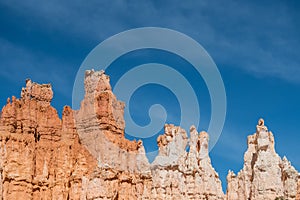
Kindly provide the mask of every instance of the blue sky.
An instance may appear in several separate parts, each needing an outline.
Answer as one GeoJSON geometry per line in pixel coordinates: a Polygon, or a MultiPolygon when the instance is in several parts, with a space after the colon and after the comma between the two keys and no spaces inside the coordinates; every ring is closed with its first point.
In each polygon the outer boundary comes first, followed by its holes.
{"type": "MultiPolygon", "coordinates": [[[[261,116],[265,119],[266,124],[275,136],[276,149],[280,156],[286,155],[295,167],[300,171],[299,146],[300,82],[300,1],[291,1],[175,1],[91,1],[87,2],[73,1],[68,2],[52,1],[39,4],[35,1],[6,1],[0,0],[0,85],[1,93],[0,104],[4,105],[7,98],[13,95],[18,96],[26,78],[30,77],[33,81],[42,83],[51,82],[55,93],[52,104],[60,114],[63,106],[72,104],[72,90],[76,74],[83,60],[92,49],[105,39],[122,31],[134,28],[149,26],[165,27],[179,31],[191,37],[200,43],[214,60],[223,78],[227,96],[227,114],[224,128],[221,136],[215,147],[210,153],[213,165],[219,173],[224,186],[227,172],[230,168],[236,172],[242,168],[244,151],[246,150],[246,137],[254,132],[257,121],[261,116]]],[[[177,100],[168,89],[157,85],[148,85],[136,91],[132,99],[132,108],[133,118],[141,125],[148,123],[147,109],[154,103],[159,103],[165,106],[168,113],[168,122],[178,123],[180,116],[177,100]]],[[[142,52],[134,52],[119,59],[107,70],[113,85],[120,75],[119,66],[130,67],[137,63],[152,61],[160,62],[175,66],[189,66],[184,61],[165,52],[147,50],[142,52]]],[[[210,101],[208,92],[201,77],[192,77],[187,69],[187,75],[199,93],[201,117],[200,128],[206,130],[210,117],[210,101]]],[[[148,151],[156,149],[155,138],[149,138],[144,143],[148,151]]]]}

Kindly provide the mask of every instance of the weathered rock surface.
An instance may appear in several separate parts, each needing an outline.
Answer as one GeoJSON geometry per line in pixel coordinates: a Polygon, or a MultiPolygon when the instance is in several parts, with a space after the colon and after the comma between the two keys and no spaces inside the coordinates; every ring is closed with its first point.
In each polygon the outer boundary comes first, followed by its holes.
{"type": "Polygon", "coordinates": [[[60,120],[55,109],[49,105],[53,95],[51,87],[49,84],[40,85],[27,80],[26,87],[22,89],[21,99],[12,98],[7,100],[7,105],[3,108],[0,123],[0,170],[1,180],[0,191],[1,199],[79,199],[82,189],[82,178],[91,174],[96,166],[96,161],[82,145],[80,145],[78,136],[76,133],[73,112],[69,107],[65,107],[62,116],[62,120],[60,120]]]}
{"type": "Polygon", "coordinates": [[[248,136],[248,149],[244,156],[244,168],[236,175],[230,170],[227,177],[228,186],[227,189],[227,200],[234,200],[273,200],[277,197],[282,197],[285,199],[296,199],[298,179],[298,173],[285,156],[282,160],[275,151],[274,146],[274,138],[272,132],[268,131],[267,127],[264,125],[264,121],[261,118],[258,123],[256,133],[252,135],[248,136]]]}
{"type": "Polygon", "coordinates": [[[82,145],[86,148],[97,162],[98,172],[100,176],[95,175],[84,179],[84,195],[89,199],[113,199],[111,198],[120,199],[150,199],[151,182],[152,184],[151,176],[150,165],[146,157],[144,147],[141,141],[130,141],[124,138],[124,131],[125,125],[123,115],[124,104],[117,100],[111,89],[109,82],[109,77],[102,71],[95,72],[91,70],[86,72],[85,79],[85,96],[81,104],[80,110],[75,112],[76,129],[82,145]]]}
{"type": "Polygon", "coordinates": [[[273,134],[266,129],[263,121],[260,121],[255,134],[248,137],[248,149],[245,155],[245,162],[243,170],[236,175],[232,171],[228,175],[228,185],[226,197],[223,193],[218,175],[212,166],[208,151],[208,145],[209,135],[205,132],[198,133],[194,125],[190,129],[190,137],[188,138],[186,131],[173,125],[165,125],[165,133],[157,138],[159,153],[151,165],[148,161],[142,141],[130,141],[124,138],[125,123],[123,116],[124,104],[117,100],[111,89],[108,76],[102,71],[96,72],[92,70],[86,72],[85,79],[85,95],[79,110],[73,111],[70,107],[65,106],[60,120],[56,111],[51,105],[53,94],[50,84],[40,84],[34,83],[30,80],[26,80],[26,87],[22,89],[20,99],[12,97],[2,109],[0,123],[0,199],[9,199],[110,199],[188,199],[221,200],[225,199],[234,200],[274,199],[280,195],[288,199],[300,199],[300,181],[298,173],[286,158],[281,159],[275,152],[273,134]]]}
{"type": "Polygon", "coordinates": [[[190,130],[190,139],[188,139],[186,132],[182,129],[173,125],[165,125],[165,134],[158,137],[157,141],[159,146],[159,153],[152,164],[151,168],[153,178],[152,197],[156,199],[205,199],[210,200],[224,199],[224,195],[222,190],[221,183],[217,174],[212,166],[208,153],[208,143],[209,137],[207,133],[205,132],[198,133],[193,125],[190,130]],[[184,150],[189,146],[189,151],[184,150]]]}
{"type": "Polygon", "coordinates": [[[300,174],[298,174],[298,182],[297,191],[296,200],[300,200],[300,174]]]}
{"type": "Polygon", "coordinates": [[[0,122],[0,197],[4,199],[164,199],[168,198],[179,199],[185,198],[202,199],[218,199],[223,197],[220,182],[216,173],[211,166],[207,148],[208,136],[205,132],[199,135],[194,128],[189,153],[185,151],[188,141],[186,132],[178,127],[166,125],[166,135],[160,136],[160,155],[151,167],[145,155],[145,150],[141,141],[130,141],[124,138],[124,129],[125,125],[123,117],[124,104],[118,101],[112,92],[109,82],[109,78],[103,71],[97,72],[92,70],[86,72],[85,81],[85,96],[78,111],[74,111],[69,107],[65,107],[60,120],[58,116],[57,111],[50,105],[53,95],[50,83],[41,85],[27,80],[26,85],[22,90],[20,99],[14,98],[7,100],[7,104],[2,110],[0,122]],[[168,177],[162,180],[164,187],[159,188],[156,183],[162,175],[168,177]],[[167,158],[168,162],[158,161],[160,157],[167,158]],[[169,196],[164,195],[163,190],[168,191],[169,196]],[[175,195],[171,195],[171,189],[175,195]],[[172,160],[173,164],[168,161],[172,160]]]}

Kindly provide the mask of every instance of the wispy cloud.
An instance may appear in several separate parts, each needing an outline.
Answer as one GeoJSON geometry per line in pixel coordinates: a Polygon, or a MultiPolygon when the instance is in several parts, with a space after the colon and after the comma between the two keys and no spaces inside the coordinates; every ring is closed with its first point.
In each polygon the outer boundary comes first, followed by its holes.
{"type": "Polygon", "coordinates": [[[90,1],[84,5],[79,0],[65,3],[54,1],[38,4],[34,1],[18,2],[18,7],[14,1],[8,1],[4,4],[16,12],[22,13],[41,26],[46,23],[48,31],[59,31],[71,37],[78,37],[99,42],[112,35],[127,29],[143,26],[161,26],[176,29],[191,36],[204,45],[220,67],[228,66],[239,68],[257,76],[270,77],[275,77],[298,84],[300,83],[300,76],[296,75],[300,73],[300,54],[299,47],[300,43],[298,22],[299,16],[287,2],[277,1],[267,6],[249,2],[226,1],[226,3],[214,2],[207,3],[194,1],[190,2],[184,2],[178,1],[172,2],[139,1],[131,2],[119,0],[120,1],[90,1]]]}

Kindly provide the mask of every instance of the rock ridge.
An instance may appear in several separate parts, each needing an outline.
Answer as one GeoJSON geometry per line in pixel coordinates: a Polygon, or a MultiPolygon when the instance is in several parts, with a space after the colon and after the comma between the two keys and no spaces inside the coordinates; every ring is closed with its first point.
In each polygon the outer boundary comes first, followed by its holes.
{"type": "Polygon", "coordinates": [[[164,133],[157,138],[157,144],[159,148],[158,155],[152,163],[148,161],[142,141],[131,141],[126,139],[124,135],[125,124],[124,117],[124,103],[117,100],[111,89],[108,76],[102,71],[87,70],[85,74],[85,95],[78,110],[73,110],[68,106],[63,107],[62,118],[58,117],[57,111],[51,106],[53,95],[51,84],[42,84],[34,83],[30,79],[26,80],[26,86],[21,90],[20,100],[15,97],[7,98],[7,103],[2,110],[0,120],[0,199],[7,199],[123,199],[164,199],[247,200],[274,199],[278,197],[300,200],[300,183],[299,174],[286,158],[281,159],[275,152],[273,135],[264,124],[262,118],[258,123],[255,134],[248,136],[248,148],[244,157],[244,168],[236,175],[230,171],[227,177],[228,186],[226,195],[223,193],[219,176],[212,165],[208,150],[209,134],[203,131],[199,133],[194,126],[189,129],[189,138],[186,130],[172,124],[165,124],[164,133]]]}

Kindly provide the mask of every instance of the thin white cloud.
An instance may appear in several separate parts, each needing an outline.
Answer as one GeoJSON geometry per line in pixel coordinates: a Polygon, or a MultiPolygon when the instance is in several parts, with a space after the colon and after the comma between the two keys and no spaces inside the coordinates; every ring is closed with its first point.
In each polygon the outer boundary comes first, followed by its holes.
{"type": "Polygon", "coordinates": [[[100,42],[110,36],[124,30],[136,27],[145,26],[161,26],[178,30],[191,36],[204,45],[215,60],[221,66],[227,66],[236,67],[255,75],[259,75],[265,77],[277,77],[295,83],[300,83],[300,76],[296,75],[300,73],[300,64],[299,46],[300,40],[297,34],[299,31],[296,25],[295,18],[291,13],[288,6],[283,2],[275,4],[269,5],[267,9],[258,4],[229,1],[223,4],[213,2],[209,3],[198,2],[194,1],[190,2],[162,2],[140,1],[131,2],[119,0],[120,1],[90,1],[85,4],[79,1],[74,1],[66,3],[54,1],[37,4],[37,1],[31,1],[21,2],[7,1],[6,5],[17,12],[27,15],[31,18],[33,22],[41,25],[47,24],[48,31],[60,31],[71,37],[79,37],[100,42]]]}

